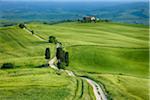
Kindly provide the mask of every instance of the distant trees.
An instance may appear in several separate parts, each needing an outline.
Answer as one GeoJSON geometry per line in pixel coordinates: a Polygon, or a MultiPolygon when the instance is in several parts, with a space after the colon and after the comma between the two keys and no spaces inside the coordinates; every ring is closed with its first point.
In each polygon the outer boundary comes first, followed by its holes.
{"type": "Polygon", "coordinates": [[[56,38],[53,36],[49,36],[49,43],[55,43],[56,45],[57,41],[56,38]]]}
{"type": "Polygon", "coordinates": [[[77,20],[73,20],[68,19],[64,20],[53,22],[43,22],[43,24],[49,25],[53,25],[61,23],[70,22],[75,22],[77,20]]]}
{"type": "Polygon", "coordinates": [[[105,19],[98,19],[97,22],[111,22],[111,20],[105,19]]]}
{"type": "Polygon", "coordinates": [[[34,30],[29,30],[31,29],[27,28],[25,24],[21,23],[20,25],[19,23],[19,27],[22,29],[25,28],[27,30],[33,34],[31,35],[35,34],[34,30]]]}
{"type": "Polygon", "coordinates": [[[80,19],[76,20],[79,22],[80,22],[80,19]]]}
{"type": "Polygon", "coordinates": [[[1,69],[9,69],[14,68],[14,65],[11,63],[4,63],[1,67],[1,69]]]}
{"type": "Polygon", "coordinates": [[[111,22],[111,20],[105,19],[100,19],[95,17],[89,16],[85,17],[84,16],[82,20],[78,19],[76,20],[79,22],[83,23],[96,22],[94,23],[99,22],[111,22]]]}

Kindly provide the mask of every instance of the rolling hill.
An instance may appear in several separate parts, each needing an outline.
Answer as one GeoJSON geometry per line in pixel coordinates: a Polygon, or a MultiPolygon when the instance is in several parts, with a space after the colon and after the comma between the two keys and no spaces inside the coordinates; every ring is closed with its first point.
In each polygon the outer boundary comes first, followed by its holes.
{"type": "Polygon", "coordinates": [[[85,16],[96,16],[101,19],[108,19],[113,21],[130,23],[139,24],[144,24],[148,25],[149,15],[149,3],[148,1],[142,2],[136,2],[132,1],[128,2],[124,1],[112,2],[103,1],[97,2],[86,2],[82,1],[76,2],[13,2],[1,1],[0,5],[1,13],[0,11],[1,17],[0,15],[0,20],[8,20],[14,22],[22,22],[27,21],[25,22],[32,21],[44,21],[49,22],[67,20],[76,20],[85,16]]]}
{"type": "MultiPolygon", "coordinates": [[[[108,99],[121,100],[131,99],[142,100],[148,100],[148,72],[149,51],[148,40],[148,26],[140,25],[135,25],[112,23],[107,23],[103,22],[95,23],[84,23],[71,22],[67,23],[63,23],[51,25],[36,23],[31,23],[26,26],[35,31],[36,35],[37,36],[42,38],[46,41],[42,41],[28,33],[27,31],[21,29],[16,26],[0,28],[0,46],[3,48],[0,48],[0,65],[6,62],[10,62],[15,64],[17,69],[13,69],[13,71],[17,70],[22,71],[20,68],[24,69],[25,68],[33,70],[33,75],[38,76],[41,81],[43,79],[39,77],[45,77],[39,75],[38,72],[43,70],[47,73],[53,76],[52,81],[57,75],[55,72],[49,73],[49,69],[39,69],[33,68],[45,63],[44,56],[44,51],[46,47],[50,47],[52,51],[52,58],[54,55],[54,45],[47,43],[48,37],[52,35],[56,37],[60,41],[61,41],[65,49],[69,51],[70,59],[70,65],[66,68],[73,71],[78,75],[89,77],[99,83],[103,84],[103,88],[107,93],[108,99]]],[[[9,71],[1,71],[1,75],[4,75],[7,81],[13,82],[20,79],[15,78],[16,76],[13,77],[11,81],[9,71]]],[[[64,79],[64,85],[66,81],[72,82],[76,80],[69,77],[69,78],[65,74],[57,77],[62,77],[62,82],[64,79]]],[[[72,97],[75,87],[73,83],[67,86],[71,90],[68,95],[72,97]]],[[[26,77],[30,77],[29,80],[34,80],[34,77],[30,76],[24,76],[25,80],[21,84],[27,83],[26,77]]],[[[52,85],[51,80],[47,80],[50,86],[52,85]]],[[[62,94],[65,100],[67,98],[66,94],[62,94]]],[[[4,87],[10,86],[13,84],[8,84],[4,87]]],[[[85,93],[85,97],[90,93],[85,93]]],[[[40,85],[43,84],[42,82],[38,84],[40,85]]],[[[12,72],[17,74],[19,72],[12,72]]],[[[80,79],[80,84],[82,83],[80,79]]],[[[19,76],[20,78],[23,76],[19,76]]],[[[90,89],[87,91],[91,91],[90,89]]],[[[84,99],[84,97],[80,99],[84,99]]],[[[35,81],[38,82],[38,80],[35,81]]],[[[6,81],[3,82],[6,83],[6,81]]]]}

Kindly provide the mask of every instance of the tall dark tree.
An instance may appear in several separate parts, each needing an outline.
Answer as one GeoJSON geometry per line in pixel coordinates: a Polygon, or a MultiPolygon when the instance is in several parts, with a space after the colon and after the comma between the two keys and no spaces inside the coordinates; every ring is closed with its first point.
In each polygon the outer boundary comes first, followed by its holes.
{"type": "Polygon", "coordinates": [[[56,53],[56,55],[57,59],[61,59],[62,61],[62,57],[63,51],[61,47],[58,47],[56,53]]]}
{"type": "Polygon", "coordinates": [[[65,69],[64,64],[62,61],[58,60],[57,67],[60,69],[65,69]]]}
{"type": "Polygon", "coordinates": [[[65,62],[66,66],[69,66],[69,53],[67,52],[65,52],[65,56],[64,59],[65,57],[65,62]]]}
{"type": "Polygon", "coordinates": [[[64,69],[66,64],[65,61],[65,51],[61,48],[63,47],[58,47],[57,49],[56,56],[58,60],[58,61],[57,65],[59,69],[64,69]]]}
{"type": "Polygon", "coordinates": [[[80,19],[76,20],[79,22],[80,22],[80,19]]]}
{"type": "Polygon", "coordinates": [[[50,59],[50,49],[48,48],[46,48],[45,53],[45,59],[50,59]]]}
{"type": "Polygon", "coordinates": [[[50,49],[48,48],[46,48],[45,53],[45,59],[47,60],[45,68],[46,67],[50,66],[49,65],[48,63],[50,58],[50,49]]]}

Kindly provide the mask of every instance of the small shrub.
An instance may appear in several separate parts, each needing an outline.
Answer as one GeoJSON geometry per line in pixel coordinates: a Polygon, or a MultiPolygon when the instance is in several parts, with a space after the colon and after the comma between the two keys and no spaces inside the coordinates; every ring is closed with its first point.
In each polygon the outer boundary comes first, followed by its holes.
{"type": "Polygon", "coordinates": [[[57,41],[55,37],[53,36],[49,36],[49,43],[56,43],[57,41]]]}
{"type": "Polygon", "coordinates": [[[33,36],[34,32],[33,30],[29,31],[32,33],[33,36]]]}
{"type": "Polygon", "coordinates": [[[121,73],[119,73],[119,75],[124,75],[121,73]]]}
{"type": "Polygon", "coordinates": [[[19,26],[21,29],[26,28],[25,24],[19,24],[19,26]]]}
{"type": "Polygon", "coordinates": [[[4,63],[1,67],[1,69],[9,69],[14,68],[14,65],[11,63],[4,63]]]}
{"type": "Polygon", "coordinates": [[[56,72],[57,75],[61,75],[61,73],[59,70],[57,71],[56,72]]]}
{"type": "Polygon", "coordinates": [[[65,69],[64,62],[58,61],[57,65],[58,69],[65,69]]]}

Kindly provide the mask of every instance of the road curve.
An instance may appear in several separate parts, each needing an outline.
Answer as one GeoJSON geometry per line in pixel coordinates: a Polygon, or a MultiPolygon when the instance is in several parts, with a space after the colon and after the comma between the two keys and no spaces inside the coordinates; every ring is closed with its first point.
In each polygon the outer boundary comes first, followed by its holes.
{"type": "Polygon", "coordinates": [[[57,70],[59,69],[53,64],[57,61],[57,58],[55,57],[48,62],[50,67],[57,70]]]}
{"type": "Polygon", "coordinates": [[[107,100],[107,98],[104,93],[102,89],[99,84],[98,84],[94,81],[88,78],[84,78],[93,88],[94,93],[96,98],[96,100],[107,100]]]}
{"type": "MultiPolygon", "coordinates": [[[[85,78],[81,77],[84,79],[92,86],[94,94],[96,98],[96,100],[107,100],[107,98],[104,93],[99,84],[98,84],[94,81],[88,78],[83,77],[85,78]]],[[[54,64],[57,60],[56,56],[48,62],[50,67],[56,70],[60,70],[56,67],[58,66],[54,66],[56,65],[54,64]]],[[[77,77],[73,72],[68,70],[64,70],[68,75],[73,77],[77,77]]],[[[35,37],[43,41],[45,41],[45,40],[36,35],[34,35],[35,37]]],[[[60,44],[57,43],[56,48],[60,47],[60,44]]],[[[26,30],[24,31],[28,31],[27,32],[32,34],[29,30],[24,28],[26,30]]]]}
{"type": "MultiPolygon", "coordinates": [[[[99,84],[98,84],[94,81],[88,78],[82,77],[80,78],[82,78],[88,82],[90,86],[91,85],[92,86],[94,94],[96,98],[96,100],[107,100],[107,98],[104,93],[102,89],[99,84]]],[[[57,58],[55,57],[49,61],[49,63],[50,67],[56,70],[59,70],[54,64],[55,61],[57,61],[57,58]]],[[[73,77],[77,77],[73,72],[68,70],[64,70],[68,75],[73,77]]]]}
{"type": "MultiPolygon", "coordinates": [[[[85,78],[81,77],[82,78],[88,82],[90,86],[91,85],[92,86],[94,94],[96,98],[96,100],[107,100],[107,98],[104,93],[102,89],[99,84],[98,84],[94,81],[88,78],[83,77],[85,78]]],[[[72,71],[66,70],[65,71],[69,74],[67,75],[75,77],[75,75],[72,71]]]]}

